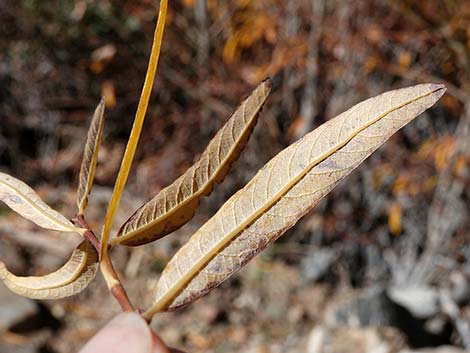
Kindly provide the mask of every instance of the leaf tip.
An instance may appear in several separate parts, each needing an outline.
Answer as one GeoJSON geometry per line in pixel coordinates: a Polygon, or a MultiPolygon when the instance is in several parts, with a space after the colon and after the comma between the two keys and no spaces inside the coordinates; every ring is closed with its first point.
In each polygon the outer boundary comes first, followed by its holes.
{"type": "Polygon", "coordinates": [[[271,90],[273,85],[272,80],[270,77],[268,77],[266,78],[261,82],[270,90],[271,90]]]}
{"type": "Polygon", "coordinates": [[[106,96],[103,95],[100,100],[100,101],[95,110],[95,114],[99,114],[100,115],[104,114],[104,112],[106,105],[106,96]]]}
{"type": "Polygon", "coordinates": [[[436,97],[436,100],[440,99],[446,92],[447,90],[446,86],[444,84],[436,83],[429,83],[429,88],[436,97]]]}
{"type": "Polygon", "coordinates": [[[436,92],[440,92],[441,95],[443,95],[447,90],[446,86],[443,84],[433,84],[434,88],[435,88],[436,92]]]}

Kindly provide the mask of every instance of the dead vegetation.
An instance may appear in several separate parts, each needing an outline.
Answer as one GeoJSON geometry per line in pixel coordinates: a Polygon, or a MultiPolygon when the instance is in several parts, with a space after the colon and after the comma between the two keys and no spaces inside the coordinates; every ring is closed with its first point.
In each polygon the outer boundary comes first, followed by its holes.
{"type": "MultiPolygon", "coordinates": [[[[178,247],[272,156],[308,131],[365,98],[386,90],[423,82],[444,82],[449,89],[441,104],[397,135],[281,240],[239,274],[196,305],[175,314],[166,314],[154,324],[169,343],[192,351],[317,352],[329,341],[387,342],[390,351],[404,349],[405,343],[416,347],[447,344],[469,348],[469,269],[470,91],[470,8],[466,1],[273,1],[244,1],[220,2],[196,0],[172,3],[157,81],[159,89],[153,96],[129,189],[118,217],[123,222],[132,211],[188,168],[237,103],[251,88],[267,76],[273,76],[276,89],[247,148],[230,177],[202,207],[193,221],[168,239],[134,251],[120,250],[116,255],[131,296],[148,301],[156,276],[178,247]],[[343,328],[345,324],[398,327],[397,333],[343,328]]],[[[75,183],[90,113],[102,94],[106,95],[108,125],[97,171],[98,188],[88,212],[92,223],[100,226],[129,131],[147,61],[148,45],[155,21],[156,5],[147,2],[37,1],[4,1],[0,5],[0,161],[2,170],[19,177],[38,188],[42,197],[58,208],[73,203],[75,183]]],[[[96,282],[90,289],[74,298],[53,303],[27,304],[19,317],[17,325],[8,322],[1,339],[1,352],[73,352],[119,309],[105,297],[105,287],[96,282]]],[[[0,258],[21,274],[45,274],[65,260],[74,244],[58,247],[54,236],[38,238],[36,229],[18,219],[2,211],[0,258]]]]}

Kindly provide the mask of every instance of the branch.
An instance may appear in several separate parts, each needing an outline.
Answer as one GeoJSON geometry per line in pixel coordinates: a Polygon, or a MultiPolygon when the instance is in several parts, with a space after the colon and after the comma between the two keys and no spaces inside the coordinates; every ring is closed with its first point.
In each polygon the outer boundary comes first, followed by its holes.
{"type": "MultiPolygon", "coordinates": [[[[107,285],[111,293],[116,299],[120,305],[123,311],[131,312],[135,311],[119,278],[115,270],[108,251],[106,251],[100,259],[100,268],[107,285]]],[[[99,254],[101,247],[101,243],[94,233],[82,214],[77,214],[72,220],[72,222],[86,229],[83,235],[92,245],[99,254]]]]}
{"type": "Polygon", "coordinates": [[[127,295],[127,294],[115,270],[108,251],[103,252],[103,258],[101,259],[100,266],[101,271],[107,285],[111,293],[116,299],[120,305],[123,311],[130,312],[134,312],[135,310],[127,295]]]}

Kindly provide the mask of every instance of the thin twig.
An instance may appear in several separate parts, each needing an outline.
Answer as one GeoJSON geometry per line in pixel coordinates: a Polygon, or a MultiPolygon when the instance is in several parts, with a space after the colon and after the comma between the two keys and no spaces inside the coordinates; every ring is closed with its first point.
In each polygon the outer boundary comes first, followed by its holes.
{"type": "Polygon", "coordinates": [[[99,240],[91,229],[89,225],[85,220],[83,214],[78,214],[71,220],[74,224],[86,229],[86,230],[83,234],[83,235],[92,245],[99,254],[100,250],[101,245],[99,240]]]}
{"type": "Polygon", "coordinates": [[[159,336],[154,333],[153,334],[154,352],[159,353],[173,353],[173,350],[170,350],[159,336]]]}
{"type": "Polygon", "coordinates": [[[104,252],[103,254],[104,256],[101,261],[100,266],[101,271],[104,278],[111,293],[116,299],[120,305],[123,311],[128,312],[134,312],[135,310],[127,295],[127,294],[116,272],[113,264],[109,256],[109,252],[104,252]]]}
{"type": "MultiPolygon", "coordinates": [[[[105,252],[104,255],[100,260],[100,267],[104,278],[111,293],[116,299],[120,305],[123,311],[132,312],[135,310],[129,299],[125,290],[115,270],[111,259],[109,256],[109,252],[105,252]]],[[[101,243],[94,233],[82,214],[78,214],[71,220],[75,223],[86,229],[83,235],[93,246],[99,254],[101,247],[101,243]]]]}
{"type": "MultiPolygon", "coordinates": [[[[109,251],[106,251],[100,261],[100,268],[103,276],[111,293],[118,302],[124,312],[136,312],[142,315],[141,311],[136,311],[129,298],[120,280],[109,255],[109,251]]],[[[71,220],[75,224],[86,229],[83,235],[93,246],[99,254],[101,247],[101,243],[87,222],[82,214],[78,214],[71,220]]],[[[159,335],[152,331],[154,341],[155,351],[161,353],[167,353],[180,352],[172,349],[169,349],[159,335]]],[[[146,320],[150,325],[150,320],[146,320]]]]}

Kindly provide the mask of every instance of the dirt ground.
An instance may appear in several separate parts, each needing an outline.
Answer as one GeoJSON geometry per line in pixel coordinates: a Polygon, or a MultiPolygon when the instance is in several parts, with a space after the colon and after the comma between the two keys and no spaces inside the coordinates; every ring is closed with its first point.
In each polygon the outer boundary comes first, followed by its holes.
{"type": "MultiPolygon", "coordinates": [[[[265,76],[273,79],[274,89],[248,145],[228,176],[201,205],[193,220],[170,236],[144,247],[114,249],[113,255],[133,302],[143,308],[151,304],[151,294],[159,275],[176,250],[276,153],[320,124],[362,100],[388,90],[426,82],[444,83],[449,91],[439,103],[393,137],[282,238],[227,282],[185,309],[156,316],[152,326],[169,344],[190,352],[248,352],[259,353],[296,352],[403,352],[425,348],[432,352],[457,352],[470,349],[470,2],[463,0],[431,1],[247,0],[227,1],[183,0],[171,1],[161,60],[146,122],[129,183],[116,219],[115,230],[135,209],[186,170],[237,105],[265,76]]],[[[157,1],[25,0],[1,0],[0,5],[0,170],[19,178],[35,188],[47,203],[73,217],[77,178],[89,119],[101,96],[106,96],[106,127],[96,175],[96,184],[85,215],[93,227],[100,230],[140,95],[158,8],[157,1]]],[[[83,293],[58,301],[33,301],[20,298],[0,286],[0,352],[63,353],[75,352],[120,310],[99,276],[83,293]]],[[[0,259],[18,275],[38,275],[50,272],[65,262],[79,238],[44,232],[0,206],[0,259]]]]}

